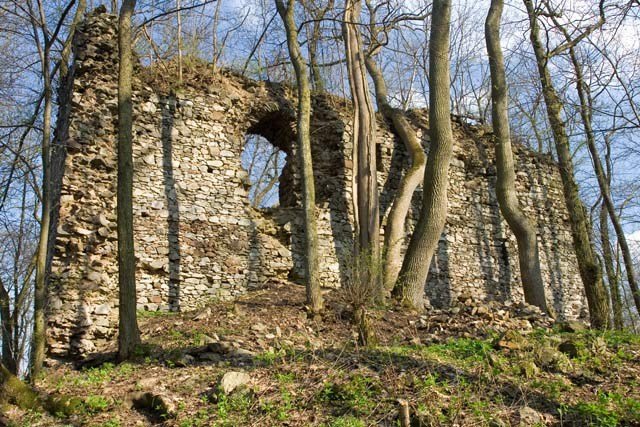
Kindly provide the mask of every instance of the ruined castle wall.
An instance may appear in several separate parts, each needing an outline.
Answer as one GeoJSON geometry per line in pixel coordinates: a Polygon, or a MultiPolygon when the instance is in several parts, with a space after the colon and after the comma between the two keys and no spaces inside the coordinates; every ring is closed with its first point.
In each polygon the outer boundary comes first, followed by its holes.
{"type": "MultiPolygon", "coordinates": [[[[289,279],[302,282],[304,253],[303,234],[295,144],[295,101],[291,90],[282,85],[263,83],[225,74],[207,85],[189,86],[175,93],[161,90],[146,79],[138,78],[134,86],[134,222],[139,310],[188,310],[203,304],[211,298],[228,299],[269,282],[289,279]],[[247,196],[250,183],[240,161],[247,133],[260,134],[287,153],[287,161],[280,183],[280,207],[263,211],[252,209],[247,196]]],[[[68,107],[58,127],[65,150],[58,150],[55,191],[60,193],[51,272],[48,343],[52,355],[85,354],[103,346],[117,333],[117,275],[115,218],[117,111],[117,49],[115,16],[95,13],[82,25],[76,40],[76,55],[68,107]]],[[[455,124],[456,152],[450,175],[449,217],[425,289],[433,306],[447,306],[461,295],[476,299],[522,300],[514,237],[500,215],[496,199],[493,143],[485,127],[455,124]]],[[[351,194],[351,112],[349,103],[331,96],[317,96],[313,98],[312,145],[317,198],[322,286],[338,287],[347,283],[351,266],[353,224],[351,194]]],[[[577,317],[585,307],[557,168],[551,160],[517,146],[516,150],[519,194],[528,214],[538,222],[543,272],[549,297],[559,313],[567,317],[577,317]]],[[[408,165],[405,151],[382,121],[378,121],[378,173],[383,227],[403,169],[408,165]]],[[[425,112],[415,112],[413,120],[428,148],[425,112]]],[[[421,191],[417,191],[407,230],[409,236],[419,213],[421,191]]]]}
{"type": "MultiPolygon", "coordinates": [[[[269,281],[286,279],[291,268],[290,251],[280,240],[273,222],[251,208],[247,197],[248,177],[239,163],[245,134],[263,107],[271,103],[263,86],[237,87],[230,83],[206,93],[182,93],[162,96],[138,81],[134,91],[134,223],[137,276],[138,307],[147,311],[191,309],[213,298],[231,298],[269,281]]],[[[63,176],[59,171],[59,214],[50,279],[49,347],[52,354],[87,353],[104,344],[114,336],[117,320],[116,197],[117,91],[117,47],[115,33],[115,16],[100,14],[90,18],[81,29],[76,43],[77,53],[66,141],[67,150],[63,176]]]]}

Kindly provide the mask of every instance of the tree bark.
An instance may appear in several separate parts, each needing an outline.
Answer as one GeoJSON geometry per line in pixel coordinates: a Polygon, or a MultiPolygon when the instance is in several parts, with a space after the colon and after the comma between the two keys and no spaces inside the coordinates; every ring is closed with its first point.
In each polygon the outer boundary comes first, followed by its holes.
{"type": "Polygon", "coordinates": [[[276,0],[277,9],[283,21],[286,32],[289,52],[296,76],[298,93],[297,120],[297,129],[298,155],[300,170],[302,175],[303,211],[305,227],[305,255],[306,293],[307,303],[313,313],[319,313],[323,308],[323,300],[320,287],[317,226],[315,199],[315,188],[312,162],[310,132],[310,124],[311,106],[309,80],[306,65],[300,51],[297,28],[294,15],[295,0],[288,0],[288,5],[285,5],[283,0],[276,0]]]}
{"type": "Polygon", "coordinates": [[[508,93],[503,54],[500,42],[500,24],[504,4],[503,0],[492,0],[485,24],[485,35],[490,67],[493,129],[495,137],[495,147],[497,174],[496,192],[501,212],[515,236],[517,241],[519,263],[524,296],[527,303],[537,306],[544,312],[548,312],[539,259],[539,253],[536,230],[519,205],[515,184],[515,170],[511,143],[508,110],[508,93]]]}
{"type": "Polygon", "coordinates": [[[131,19],[136,2],[135,0],[124,0],[121,5],[118,30],[119,60],[118,91],[118,170],[117,193],[117,226],[118,248],[119,288],[119,323],[118,346],[118,360],[126,360],[131,358],[140,341],[140,336],[137,323],[136,301],[135,265],[132,195],[133,180],[132,137],[133,108],[132,103],[132,77],[133,65],[132,60],[131,19]]]}
{"type": "MultiPolygon", "coordinates": [[[[41,371],[45,355],[46,313],[48,261],[48,255],[51,221],[51,167],[50,163],[51,155],[51,129],[53,105],[53,97],[52,78],[55,73],[51,69],[51,48],[56,41],[62,24],[75,2],[68,3],[62,14],[54,31],[50,32],[47,26],[46,13],[43,2],[39,0],[38,5],[39,18],[33,8],[31,2],[27,2],[27,7],[31,16],[31,23],[40,59],[43,83],[42,99],[44,104],[41,155],[42,178],[40,232],[35,264],[36,276],[34,290],[34,300],[33,329],[31,337],[30,378],[35,379],[41,371]],[[37,31],[41,31],[43,38],[42,46],[37,31]]],[[[76,16],[69,30],[68,39],[72,37],[79,17],[79,11],[85,3],[81,2],[76,11],[76,16]]],[[[62,61],[67,57],[69,51],[63,48],[62,61]]],[[[62,73],[66,73],[66,64],[59,63],[62,73]]]]}
{"type": "Polygon", "coordinates": [[[334,9],[334,0],[329,0],[325,6],[319,7],[313,1],[301,0],[301,3],[310,15],[312,22],[310,23],[311,29],[310,34],[307,40],[309,59],[309,65],[311,73],[311,80],[313,88],[317,92],[324,92],[325,88],[318,60],[318,48],[322,34],[322,26],[326,13],[334,9]]]}
{"type": "Polygon", "coordinates": [[[10,300],[10,296],[2,280],[0,278],[0,326],[2,329],[2,363],[11,374],[16,375],[17,371],[17,364],[14,355],[12,344],[14,341],[13,337],[15,325],[14,324],[14,318],[11,314],[10,300]]]}
{"type": "Polygon", "coordinates": [[[614,328],[618,330],[622,330],[624,326],[622,312],[622,302],[619,284],[619,278],[614,266],[613,255],[611,247],[611,242],[609,234],[608,213],[604,202],[601,203],[599,218],[600,224],[600,236],[603,254],[603,262],[607,278],[612,307],[613,321],[614,328]]]}
{"type": "Polygon", "coordinates": [[[532,0],[523,0],[528,13],[530,28],[530,38],[535,56],[547,111],[547,115],[551,128],[556,148],[566,205],[569,212],[574,247],[581,277],[584,286],[589,308],[592,327],[599,329],[610,328],[608,300],[602,277],[602,272],[591,241],[590,226],[586,210],[580,198],[573,168],[572,159],[567,131],[562,116],[562,103],[552,82],[551,76],[547,66],[548,57],[540,38],[536,12],[532,0]]]}
{"type": "Polygon", "coordinates": [[[42,178],[40,231],[36,259],[36,273],[34,293],[34,308],[30,366],[30,377],[35,379],[39,375],[42,368],[45,356],[45,345],[46,323],[45,313],[47,294],[46,284],[47,280],[47,264],[51,214],[51,206],[50,187],[51,179],[50,156],[52,102],[52,85],[50,71],[50,57],[48,43],[45,42],[44,54],[42,60],[44,105],[43,118],[43,126],[41,150],[42,178]]]}
{"type": "Polygon", "coordinates": [[[424,308],[424,290],[432,258],[445,225],[447,209],[448,172],[454,145],[450,111],[450,91],[449,52],[450,34],[451,0],[434,0],[432,26],[430,32],[429,57],[429,118],[431,143],[428,155],[424,179],[423,201],[420,216],[406,254],[399,276],[399,282],[393,293],[406,304],[420,310],[424,308]]]}
{"type": "Polygon", "coordinates": [[[402,265],[401,251],[405,236],[405,225],[407,216],[415,190],[423,180],[426,161],[426,155],[416,133],[406,118],[403,111],[390,105],[388,98],[387,86],[382,73],[372,56],[367,56],[366,61],[366,66],[374,84],[378,108],[387,121],[391,123],[395,133],[402,142],[406,149],[412,164],[402,178],[388,215],[384,238],[384,259],[383,282],[386,293],[391,292],[398,279],[398,275],[402,265]]]}
{"type": "Polygon", "coordinates": [[[384,291],[378,272],[380,253],[379,237],[380,233],[376,154],[376,141],[375,114],[369,93],[365,72],[365,64],[361,38],[356,25],[360,21],[361,4],[360,0],[347,0],[344,13],[343,32],[350,89],[354,107],[353,133],[352,137],[353,149],[353,183],[352,196],[354,205],[355,233],[354,257],[355,267],[366,273],[359,276],[372,285],[372,295],[378,302],[384,300],[384,291]]]}
{"type": "Polygon", "coordinates": [[[63,396],[52,396],[42,395],[14,375],[0,362],[0,403],[10,403],[26,410],[34,410],[43,409],[54,415],[59,414],[69,415],[81,409],[81,403],[80,399],[63,396]]]}

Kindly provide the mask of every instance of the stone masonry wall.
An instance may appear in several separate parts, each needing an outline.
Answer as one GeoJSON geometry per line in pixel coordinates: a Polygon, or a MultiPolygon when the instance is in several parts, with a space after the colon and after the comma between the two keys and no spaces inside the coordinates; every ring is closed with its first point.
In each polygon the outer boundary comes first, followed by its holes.
{"type": "MultiPolygon", "coordinates": [[[[253,81],[226,73],[210,85],[188,86],[177,93],[165,93],[143,79],[137,79],[134,88],[134,222],[137,269],[138,307],[142,310],[183,310],[195,308],[212,298],[228,299],[272,281],[288,280],[301,281],[303,274],[303,234],[295,146],[295,102],[291,90],[281,85],[253,81]],[[247,195],[250,184],[240,162],[246,133],[262,135],[287,153],[287,162],[280,180],[280,207],[262,211],[251,208],[247,195]]],[[[76,37],[73,76],[60,100],[68,99],[61,113],[57,132],[62,143],[55,152],[54,193],[59,194],[51,263],[48,344],[52,356],[83,355],[101,348],[115,336],[117,325],[117,275],[115,219],[117,87],[117,48],[115,16],[97,12],[88,17],[76,37]]],[[[462,294],[477,299],[522,301],[514,237],[499,214],[494,187],[493,142],[486,128],[459,123],[455,124],[456,150],[450,176],[449,218],[425,288],[432,305],[446,306],[462,294]]],[[[322,285],[335,288],[348,281],[352,240],[350,105],[342,99],[324,95],[313,98],[312,140],[319,223],[322,285]]],[[[526,212],[538,222],[543,272],[549,297],[559,314],[571,318],[583,315],[584,303],[557,168],[551,160],[516,146],[518,187],[526,212]]],[[[402,171],[407,165],[406,153],[381,120],[378,136],[382,229],[402,171]]],[[[426,112],[415,111],[412,118],[428,148],[426,112]]],[[[407,231],[408,236],[419,211],[421,194],[418,190],[407,231]]]]}

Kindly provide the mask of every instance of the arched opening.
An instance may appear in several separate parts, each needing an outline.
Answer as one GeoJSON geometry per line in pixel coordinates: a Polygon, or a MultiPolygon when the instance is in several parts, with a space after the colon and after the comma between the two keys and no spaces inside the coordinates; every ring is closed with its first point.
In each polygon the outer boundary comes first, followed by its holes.
{"type": "Polygon", "coordinates": [[[284,167],[286,163],[287,154],[281,149],[270,142],[263,136],[256,134],[246,134],[244,148],[241,157],[241,163],[243,168],[247,171],[251,185],[248,194],[250,202],[253,207],[258,209],[275,207],[280,205],[280,184],[284,167]]]}
{"type": "Polygon", "coordinates": [[[296,204],[295,192],[293,188],[293,167],[291,157],[292,147],[295,143],[295,119],[287,109],[270,111],[258,121],[252,124],[245,135],[244,146],[241,157],[241,165],[247,172],[250,180],[249,199],[252,206],[257,209],[263,209],[281,206],[292,206],[296,204]]]}

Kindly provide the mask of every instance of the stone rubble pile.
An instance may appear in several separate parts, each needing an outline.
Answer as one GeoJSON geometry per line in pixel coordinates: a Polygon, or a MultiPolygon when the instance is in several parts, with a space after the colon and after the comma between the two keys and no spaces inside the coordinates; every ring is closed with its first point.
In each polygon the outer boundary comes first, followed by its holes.
{"type": "Polygon", "coordinates": [[[471,294],[461,294],[454,305],[445,309],[428,308],[425,315],[420,316],[415,324],[418,329],[425,329],[429,331],[433,340],[438,341],[444,337],[452,336],[473,337],[490,332],[503,332],[515,330],[525,334],[539,328],[551,328],[556,321],[543,313],[538,307],[521,302],[505,301],[480,301],[473,298],[471,294]]]}

